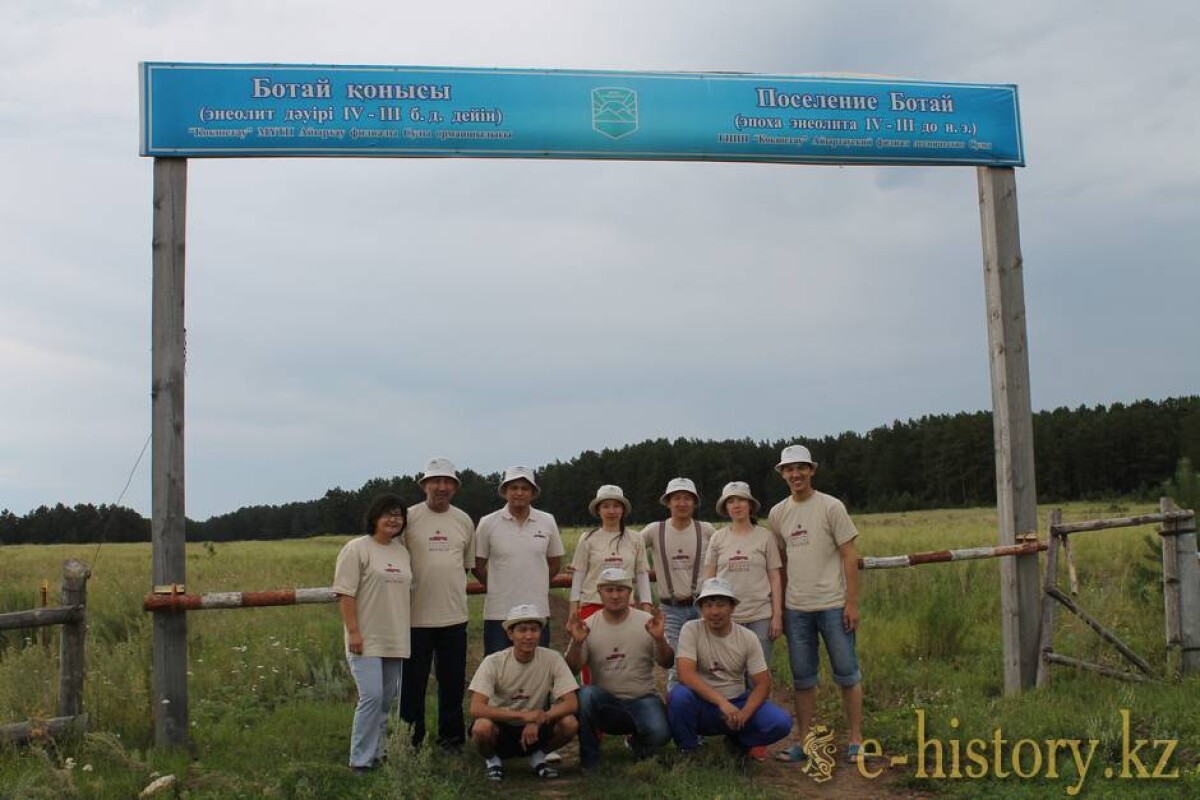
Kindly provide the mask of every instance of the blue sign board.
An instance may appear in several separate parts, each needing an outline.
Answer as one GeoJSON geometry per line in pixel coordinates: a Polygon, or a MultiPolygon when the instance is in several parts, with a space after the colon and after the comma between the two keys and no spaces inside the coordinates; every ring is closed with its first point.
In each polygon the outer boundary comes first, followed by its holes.
{"type": "Polygon", "coordinates": [[[933,164],[1024,166],[1016,86],[722,73],[648,73],[501,69],[146,62],[141,65],[141,155],[169,157],[319,156],[468,157],[742,161],[824,164],[933,164]]]}

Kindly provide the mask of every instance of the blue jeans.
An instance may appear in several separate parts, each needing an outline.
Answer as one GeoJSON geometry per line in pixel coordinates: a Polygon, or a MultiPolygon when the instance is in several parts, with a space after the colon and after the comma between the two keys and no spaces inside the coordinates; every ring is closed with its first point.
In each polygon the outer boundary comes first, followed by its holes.
{"type": "Polygon", "coordinates": [[[403,671],[400,711],[401,719],[412,726],[412,742],[418,746],[424,740],[426,733],[426,688],[432,667],[437,683],[438,707],[437,743],[449,747],[461,747],[465,741],[465,727],[462,707],[466,680],[467,622],[443,627],[415,627],[411,629],[411,653],[403,671]]]}
{"type": "MultiPolygon", "coordinates": [[[[680,631],[683,625],[688,621],[700,619],[699,610],[693,605],[680,606],[663,604],[661,607],[664,617],[665,636],[672,649],[677,649],[680,631]]],[[[667,688],[668,692],[678,684],[676,668],[672,666],[669,670],[667,676],[667,688]]]]}
{"type": "MultiPolygon", "coordinates": [[[[484,620],[484,656],[507,649],[512,643],[504,629],[502,620],[484,620]]],[[[550,619],[547,619],[542,629],[539,644],[543,647],[550,647],[550,619]]]]}
{"type": "Polygon", "coordinates": [[[358,700],[353,719],[349,763],[350,767],[370,767],[385,753],[389,712],[396,699],[400,688],[404,659],[365,656],[348,654],[347,660],[358,691],[358,700]]]}
{"type": "MultiPolygon", "coordinates": [[[[744,622],[738,624],[754,633],[760,644],[768,671],[770,671],[773,652],[773,643],[769,637],[770,618],[744,622]]],[[[753,681],[748,673],[745,678],[746,692],[753,691],[753,681]]]]}
{"type": "Polygon", "coordinates": [[[794,688],[801,690],[813,688],[818,684],[819,659],[818,636],[824,640],[835,682],[841,687],[852,687],[861,682],[862,678],[856,655],[856,637],[854,632],[847,632],[843,626],[843,607],[807,612],[784,609],[784,624],[794,688]]]}
{"type": "Polygon", "coordinates": [[[755,634],[759,641],[762,648],[764,657],[768,670],[770,670],[773,653],[773,642],[768,636],[770,624],[770,618],[741,623],[738,623],[755,634]]]}
{"type": "Polygon", "coordinates": [[[582,687],[579,696],[579,715],[580,765],[585,768],[595,767],[600,762],[600,741],[597,733],[633,735],[631,743],[636,758],[646,758],[670,739],[670,734],[665,707],[660,697],[653,693],[634,699],[620,699],[593,684],[582,687]]]}
{"type": "MultiPolygon", "coordinates": [[[[689,752],[698,747],[701,736],[724,735],[743,748],[769,745],[786,737],[792,728],[792,717],[788,712],[769,701],[765,701],[738,732],[729,729],[718,706],[708,702],[695,693],[688,686],[678,685],[668,696],[668,717],[672,736],[680,751],[689,752]]],[[[729,701],[738,708],[743,708],[750,694],[744,693],[729,701]]]]}

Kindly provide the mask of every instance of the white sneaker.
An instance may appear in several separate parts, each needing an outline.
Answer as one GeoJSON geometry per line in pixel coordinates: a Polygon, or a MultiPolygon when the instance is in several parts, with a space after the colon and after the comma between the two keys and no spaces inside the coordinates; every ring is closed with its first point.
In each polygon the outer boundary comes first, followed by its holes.
{"type": "Polygon", "coordinates": [[[562,759],[561,755],[556,751],[552,751],[547,753],[544,760],[548,763],[560,763],[562,759]]]}

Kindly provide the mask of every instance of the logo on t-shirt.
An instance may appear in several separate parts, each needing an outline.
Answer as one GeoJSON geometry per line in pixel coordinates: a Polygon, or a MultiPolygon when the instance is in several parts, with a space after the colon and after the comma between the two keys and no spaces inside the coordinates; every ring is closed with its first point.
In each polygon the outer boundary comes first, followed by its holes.
{"type": "Polygon", "coordinates": [[[531,695],[522,690],[519,689],[510,696],[510,701],[514,703],[525,701],[530,699],[531,695]]]}
{"type": "Polygon", "coordinates": [[[605,672],[625,671],[626,667],[626,654],[620,651],[619,647],[614,647],[612,653],[605,657],[604,661],[601,667],[605,672]]]}
{"type": "Polygon", "coordinates": [[[747,571],[750,569],[750,559],[749,555],[743,554],[741,550],[738,550],[729,557],[727,564],[727,570],[732,572],[747,571]]]}
{"type": "Polygon", "coordinates": [[[719,660],[713,659],[710,664],[709,671],[715,677],[728,677],[728,670],[719,660]]]}
{"type": "Polygon", "coordinates": [[[806,528],[796,528],[789,536],[788,547],[797,546],[807,546],[810,544],[809,533],[806,528]]]}
{"type": "Polygon", "coordinates": [[[438,530],[433,533],[429,538],[428,543],[428,547],[429,551],[445,551],[450,549],[449,539],[447,535],[438,530]]]}
{"type": "Polygon", "coordinates": [[[624,564],[624,559],[618,555],[605,556],[604,562],[603,562],[606,568],[610,567],[623,568],[624,564]]]}

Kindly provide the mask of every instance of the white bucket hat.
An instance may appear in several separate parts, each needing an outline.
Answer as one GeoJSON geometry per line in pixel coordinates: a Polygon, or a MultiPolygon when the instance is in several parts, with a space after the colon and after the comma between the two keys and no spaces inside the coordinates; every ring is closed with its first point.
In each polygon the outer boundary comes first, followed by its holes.
{"type": "Polygon", "coordinates": [[[739,601],[730,582],[724,578],[714,577],[704,581],[694,603],[696,607],[700,606],[702,600],[708,597],[724,597],[730,599],[736,606],[739,601]]]}
{"type": "Polygon", "coordinates": [[[781,471],[784,466],[793,463],[805,463],[809,464],[815,468],[818,464],[812,458],[811,454],[808,448],[802,445],[791,445],[786,447],[782,450],[780,462],[776,466],[776,470],[781,471]]]}
{"type": "Polygon", "coordinates": [[[540,489],[536,482],[533,470],[529,467],[525,466],[512,466],[506,469],[503,479],[499,485],[498,492],[504,498],[504,488],[507,484],[516,480],[523,479],[529,482],[533,487],[533,498],[540,496],[540,489]]]}
{"type": "Polygon", "coordinates": [[[503,623],[503,627],[507,631],[516,625],[523,622],[535,622],[544,627],[546,622],[545,618],[536,606],[529,604],[524,604],[513,607],[508,613],[503,623]]]}
{"type": "Polygon", "coordinates": [[[670,495],[680,491],[691,493],[696,500],[697,504],[701,501],[694,483],[691,479],[683,477],[676,477],[669,481],[665,490],[660,499],[660,504],[667,506],[670,495]]]}
{"type": "Polygon", "coordinates": [[[453,462],[446,458],[438,457],[434,457],[428,461],[423,474],[418,483],[423,483],[425,480],[436,477],[447,477],[461,484],[461,482],[457,475],[456,468],[453,462]]]}
{"type": "Polygon", "coordinates": [[[727,500],[734,497],[743,498],[751,502],[751,514],[756,513],[760,507],[760,503],[753,496],[747,483],[739,481],[734,481],[726,484],[722,491],[721,495],[716,504],[716,511],[719,516],[728,516],[725,511],[725,505],[727,500]]]}
{"type": "Polygon", "coordinates": [[[597,509],[600,503],[609,500],[613,500],[621,503],[624,508],[626,516],[631,510],[631,503],[625,496],[621,487],[614,485],[603,485],[598,488],[595,498],[588,504],[589,511],[593,516],[598,516],[597,509]]]}
{"type": "Polygon", "coordinates": [[[633,586],[633,579],[627,571],[621,568],[613,567],[604,569],[600,574],[596,585],[598,589],[604,586],[620,586],[632,590],[633,586]]]}

